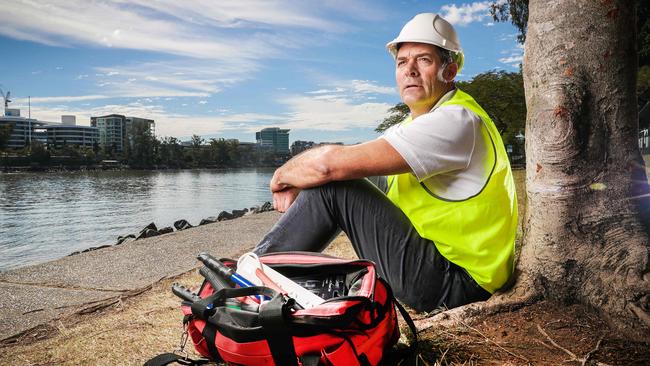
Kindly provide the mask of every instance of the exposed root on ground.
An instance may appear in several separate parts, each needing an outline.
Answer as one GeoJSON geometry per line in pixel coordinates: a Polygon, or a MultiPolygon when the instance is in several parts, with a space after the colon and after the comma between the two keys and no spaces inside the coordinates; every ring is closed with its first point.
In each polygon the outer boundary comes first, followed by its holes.
{"type": "MultiPolygon", "coordinates": [[[[537,328],[540,333],[546,337],[546,338],[553,346],[562,351],[572,358],[565,361],[566,362],[580,362],[581,366],[585,366],[593,354],[598,351],[603,340],[603,336],[598,340],[596,346],[585,355],[585,357],[579,358],[576,354],[565,348],[556,343],[546,332],[539,324],[536,324],[537,328]]],[[[544,342],[540,341],[542,344],[548,348],[552,348],[544,342]]],[[[598,364],[602,366],[608,365],[599,362],[598,364]]]]}
{"type": "Polygon", "coordinates": [[[533,304],[541,299],[541,295],[536,292],[528,290],[522,290],[522,288],[531,288],[527,286],[518,286],[505,293],[492,296],[489,300],[482,302],[474,303],[441,312],[429,317],[414,319],[414,322],[419,333],[435,326],[439,326],[450,327],[469,323],[474,319],[503,312],[515,310],[533,304]]]}

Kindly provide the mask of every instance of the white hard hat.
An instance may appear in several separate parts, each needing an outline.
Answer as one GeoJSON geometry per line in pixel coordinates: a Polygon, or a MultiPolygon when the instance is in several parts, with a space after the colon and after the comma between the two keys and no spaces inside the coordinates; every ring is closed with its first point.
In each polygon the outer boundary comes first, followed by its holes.
{"type": "Polygon", "coordinates": [[[421,13],[416,16],[405,24],[397,38],[387,44],[386,47],[393,57],[396,58],[399,43],[411,42],[431,44],[452,52],[452,56],[454,60],[458,65],[458,71],[463,68],[464,61],[464,57],[457,34],[451,24],[437,14],[431,13],[421,13]]]}

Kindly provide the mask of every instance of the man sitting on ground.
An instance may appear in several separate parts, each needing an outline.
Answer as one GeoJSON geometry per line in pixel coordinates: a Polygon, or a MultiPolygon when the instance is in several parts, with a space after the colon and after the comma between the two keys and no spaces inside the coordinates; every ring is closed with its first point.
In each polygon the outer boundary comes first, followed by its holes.
{"type": "Polygon", "coordinates": [[[280,251],[322,251],[341,230],[347,234],[358,256],[375,262],[380,275],[389,282],[397,298],[417,311],[430,311],[440,307],[451,308],[487,298],[506,283],[513,271],[514,244],[517,220],[517,208],[514,184],[510,167],[500,135],[485,111],[467,94],[456,88],[453,80],[463,65],[463,54],[454,28],[437,14],[425,13],[416,16],[404,26],[397,38],[386,45],[396,62],[395,75],[401,98],[410,110],[410,116],[400,124],[392,127],[376,140],[353,146],[326,146],[309,150],[293,158],[275,172],[270,184],[275,209],[285,213],[254,250],[259,254],[280,251]]]}

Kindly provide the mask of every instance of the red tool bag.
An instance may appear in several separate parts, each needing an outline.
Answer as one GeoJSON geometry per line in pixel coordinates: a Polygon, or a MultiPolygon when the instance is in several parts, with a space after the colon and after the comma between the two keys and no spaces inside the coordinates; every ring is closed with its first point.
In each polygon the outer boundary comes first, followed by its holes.
{"type": "MultiPolygon", "coordinates": [[[[400,333],[395,307],[399,310],[415,336],[415,328],[408,314],[395,300],[387,283],[377,276],[374,263],[366,260],[347,260],[316,253],[296,252],[266,254],[258,258],[262,263],[323,297],[325,302],[303,310],[287,295],[266,287],[259,286],[236,288],[227,288],[214,292],[209,280],[204,281],[198,293],[199,299],[191,303],[185,302],[182,307],[186,332],[194,344],[196,351],[208,359],[233,365],[366,365],[395,364],[398,360],[414,354],[417,340],[412,341],[410,347],[397,352],[393,349],[399,338],[400,333]],[[256,310],[255,305],[233,305],[233,299],[242,299],[254,295],[263,295],[267,298],[256,310]]],[[[167,354],[168,360],[182,363],[182,356],[167,354]]],[[[234,262],[223,261],[227,266],[234,267],[234,262]]],[[[165,364],[158,362],[145,365],[165,364]]]]}

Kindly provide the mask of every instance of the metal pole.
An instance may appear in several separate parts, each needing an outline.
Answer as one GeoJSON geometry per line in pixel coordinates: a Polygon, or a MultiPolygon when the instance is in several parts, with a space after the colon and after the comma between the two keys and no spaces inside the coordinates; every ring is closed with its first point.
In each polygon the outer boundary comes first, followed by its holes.
{"type": "Polygon", "coordinates": [[[31,98],[32,97],[28,96],[28,117],[29,129],[28,134],[29,132],[29,148],[31,152],[32,139],[31,138],[31,132],[32,128],[31,123],[31,98]]]}

